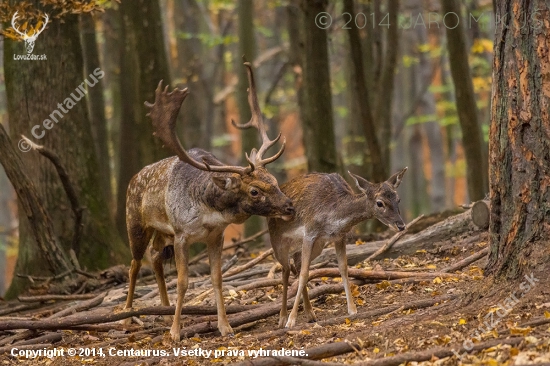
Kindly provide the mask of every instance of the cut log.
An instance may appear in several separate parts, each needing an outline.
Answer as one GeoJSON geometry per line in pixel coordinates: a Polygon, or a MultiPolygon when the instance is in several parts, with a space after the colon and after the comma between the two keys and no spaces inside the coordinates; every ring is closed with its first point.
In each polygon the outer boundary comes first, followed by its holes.
{"type": "Polygon", "coordinates": [[[471,217],[474,224],[479,228],[484,230],[488,229],[489,225],[490,214],[489,201],[482,200],[474,203],[471,210],[471,217]]]}
{"type": "MultiPolygon", "coordinates": [[[[411,235],[407,235],[399,239],[390,249],[385,252],[381,258],[394,258],[404,255],[411,255],[415,254],[417,250],[437,248],[449,241],[455,241],[462,236],[474,236],[480,234],[485,231],[477,227],[472,221],[471,214],[471,210],[459,214],[448,218],[443,221],[433,225],[422,231],[416,234],[411,235]]],[[[346,249],[348,261],[348,265],[354,265],[363,261],[378,250],[383,247],[386,241],[375,241],[361,245],[351,244],[347,245],[346,249]]],[[[332,260],[336,258],[334,248],[327,248],[312,262],[315,263],[332,260]]]]}

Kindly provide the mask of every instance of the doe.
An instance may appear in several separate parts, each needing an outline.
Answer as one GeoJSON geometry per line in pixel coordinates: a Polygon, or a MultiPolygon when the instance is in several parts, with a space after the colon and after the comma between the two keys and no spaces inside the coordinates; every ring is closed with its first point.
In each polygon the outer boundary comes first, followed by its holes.
{"type": "Polygon", "coordinates": [[[338,174],[313,173],[300,176],[280,186],[282,192],[292,200],[296,211],[295,217],[287,222],[276,218],[267,219],[274,255],[282,267],[283,292],[279,323],[279,327],[293,327],[296,321],[300,297],[303,297],[304,310],[309,321],[316,321],[308,295],[307,286],[310,262],[320,254],[325,244],[334,241],[339,269],[345,290],[349,315],[354,315],[357,311],[351,292],[348,276],[347,258],[344,238],[352,227],[362,221],[372,218],[376,218],[394,230],[404,230],[405,225],[401,217],[398,205],[400,200],[396,191],[407,168],[405,168],[382,183],[372,183],[361,177],[348,172],[361,193],[355,194],[347,182],[338,174]],[[294,258],[295,274],[299,274],[299,285],[293,308],[287,322],[287,294],[290,269],[290,257],[294,258]]]}

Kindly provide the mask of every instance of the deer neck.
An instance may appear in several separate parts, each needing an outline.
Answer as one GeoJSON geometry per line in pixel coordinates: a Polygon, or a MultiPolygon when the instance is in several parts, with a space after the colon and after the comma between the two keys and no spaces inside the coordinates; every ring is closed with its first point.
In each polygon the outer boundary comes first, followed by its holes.
{"type": "Polygon", "coordinates": [[[351,227],[365,220],[372,218],[374,215],[370,205],[368,205],[367,200],[368,200],[365,194],[357,194],[350,196],[346,199],[342,200],[339,211],[343,217],[347,217],[349,221],[347,226],[351,227]]]}

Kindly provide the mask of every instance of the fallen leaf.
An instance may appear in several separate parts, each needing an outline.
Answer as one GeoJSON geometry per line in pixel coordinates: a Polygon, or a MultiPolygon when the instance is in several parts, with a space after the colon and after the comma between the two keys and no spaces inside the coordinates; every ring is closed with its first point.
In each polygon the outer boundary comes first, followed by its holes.
{"type": "Polygon", "coordinates": [[[461,318],[459,321],[459,325],[463,325],[468,323],[467,322],[465,319],[461,318]]]}
{"type": "Polygon", "coordinates": [[[522,328],[516,327],[514,327],[510,329],[510,334],[513,335],[518,335],[527,336],[532,330],[532,328],[530,327],[522,328]]]}

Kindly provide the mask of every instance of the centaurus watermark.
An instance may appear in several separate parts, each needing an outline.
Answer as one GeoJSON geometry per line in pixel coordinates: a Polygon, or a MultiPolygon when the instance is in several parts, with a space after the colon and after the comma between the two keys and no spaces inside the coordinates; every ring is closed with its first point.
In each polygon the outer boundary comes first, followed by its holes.
{"type": "Polygon", "coordinates": [[[26,55],[18,55],[14,54],[14,60],[45,60],[47,59],[46,55],[33,55],[32,53],[34,49],[35,42],[38,36],[43,32],[47,25],[50,17],[46,14],[44,14],[44,20],[41,28],[37,30],[33,29],[31,33],[23,32],[20,31],[16,21],[19,18],[17,10],[13,15],[11,23],[12,27],[17,34],[19,34],[25,43],[25,46],[27,53],[26,55]]]}
{"type": "MultiPolygon", "coordinates": [[[[474,340],[478,341],[482,341],[482,334],[490,332],[495,329],[504,317],[510,313],[520,300],[523,297],[540,281],[532,275],[525,275],[526,281],[522,282],[519,286],[520,293],[516,296],[516,291],[512,292],[505,300],[496,305],[497,310],[491,310],[485,315],[483,324],[473,331],[470,338],[463,341],[463,348],[467,351],[471,351],[474,346],[474,340]]],[[[461,355],[454,349],[451,350],[460,361],[466,353],[461,355]]]]}
{"type": "MultiPolygon", "coordinates": [[[[44,119],[41,124],[34,125],[31,130],[32,136],[37,139],[42,139],[46,134],[46,130],[51,130],[58,121],[64,117],[64,114],[68,113],[76,104],[79,101],[88,93],[85,84],[89,87],[93,87],[98,83],[98,79],[102,79],[106,73],[97,67],[89,77],[92,81],[87,78],[76,88],[74,92],[61,103],[57,103],[57,108],[48,116],[49,118],[44,119]]],[[[19,149],[23,152],[27,152],[32,149],[31,145],[24,139],[21,139],[18,144],[19,149]]]]}

